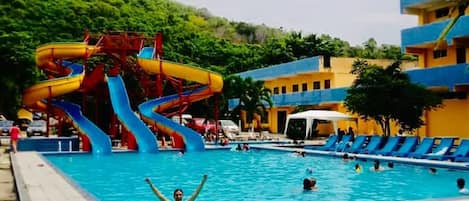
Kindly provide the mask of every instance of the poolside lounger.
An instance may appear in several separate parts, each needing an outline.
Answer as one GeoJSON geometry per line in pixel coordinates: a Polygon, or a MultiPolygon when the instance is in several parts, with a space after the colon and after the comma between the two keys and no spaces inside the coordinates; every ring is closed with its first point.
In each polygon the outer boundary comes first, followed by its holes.
{"type": "Polygon", "coordinates": [[[351,146],[351,147],[345,149],[344,151],[347,152],[354,153],[358,153],[362,148],[368,136],[364,135],[360,135],[356,137],[355,140],[351,146]]]}
{"type": "Polygon", "coordinates": [[[374,153],[377,150],[383,139],[382,136],[381,136],[376,135],[372,136],[367,146],[359,151],[361,152],[360,153],[366,154],[370,154],[374,153]]]}
{"type": "Polygon", "coordinates": [[[388,139],[388,140],[383,148],[379,150],[374,151],[373,154],[388,156],[389,155],[394,151],[396,150],[399,144],[399,142],[401,138],[400,136],[390,136],[388,139]]]}
{"type": "Polygon", "coordinates": [[[407,157],[416,158],[420,158],[424,155],[422,154],[426,154],[430,152],[433,146],[435,139],[433,138],[424,138],[420,144],[418,146],[414,152],[410,153],[409,153],[407,157]]]}
{"type": "Polygon", "coordinates": [[[443,156],[447,155],[450,151],[454,143],[455,139],[456,138],[441,138],[440,143],[435,149],[432,153],[426,154],[423,155],[422,158],[437,160],[442,160],[443,158],[443,156]]]}
{"type": "MultiPolygon", "coordinates": [[[[456,149],[452,154],[434,155],[428,154],[432,156],[426,157],[429,159],[446,160],[450,159],[451,160],[455,160],[457,157],[459,161],[460,160],[465,157],[469,157],[469,139],[465,139],[461,141],[459,145],[456,149]]],[[[449,150],[451,148],[450,146],[449,150]]]]}
{"type": "Polygon", "coordinates": [[[405,157],[406,156],[413,151],[414,151],[418,143],[418,138],[415,136],[408,136],[410,137],[405,137],[405,140],[402,145],[398,150],[391,153],[392,157],[393,156],[405,157]]]}
{"type": "Polygon", "coordinates": [[[330,149],[327,150],[331,151],[343,151],[347,146],[351,139],[351,136],[349,135],[345,135],[341,138],[343,139],[334,147],[330,149]]]}
{"type": "Polygon", "coordinates": [[[334,146],[336,143],[338,136],[339,135],[333,135],[329,136],[329,137],[326,142],[323,146],[318,148],[318,150],[328,150],[330,148],[334,147],[334,146]]]}

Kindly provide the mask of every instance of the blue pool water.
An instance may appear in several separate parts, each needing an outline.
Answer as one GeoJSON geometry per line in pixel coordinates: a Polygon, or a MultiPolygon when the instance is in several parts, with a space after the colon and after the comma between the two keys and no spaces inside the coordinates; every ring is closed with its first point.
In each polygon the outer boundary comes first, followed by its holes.
{"type": "Polygon", "coordinates": [[[190,196],[200,181],[204,173],[209,175],[207,182],[198,197],[197,201],[267,200],[271,201],[324,200],[358,200],[362,201],[383,200],[415,200],[435,198],[454,197],[459,196],[455,181],[459,176],[469,180],[468,172],[439,169],[436,175],[429,173],[428,168],[399,164],[395,164],[394,169],[387,169],[382,172],[373,172],[369,170],[373,162],[356,161],[344,162],[337,158],[309,156],[302,158],[296,157],[290,153],[260,150],[252,150],[248,152],[239,152],[218,150],[199,153],[187,153],[183,156],[179,156],[176,152],[162,152],[155,154],[123,153],[115,153],[110,156],[78,155],[46,155],[45,157],[53,164],[74,180],[83,188],[99,199],[105,201],[129,200],[142,201],[158,200],[143,179],[149,176],[163,193],[172,200],[173,189],[183,188],[186,199],[190,196]],[[302,182],[305,177],[313,177],[317,179],[318,190],[314,192],[302,192],[302,182]],[[353,166],[358,162],[363,166],[364,171],[359,174],[355,173],[353,166]],[[307,173],[306,168],[313,168],[313,173],[307,173]]]}

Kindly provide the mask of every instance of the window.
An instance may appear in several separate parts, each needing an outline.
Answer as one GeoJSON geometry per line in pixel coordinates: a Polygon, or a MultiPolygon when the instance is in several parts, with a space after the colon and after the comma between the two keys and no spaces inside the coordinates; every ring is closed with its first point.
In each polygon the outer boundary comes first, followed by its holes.
{"type": "Polygon", "coordinates": [[[278,87],[274,87],[273,92],[275,94],[279,94],[279,88],[278,87]]]}
{"type": "Polygon", "coordinates": [[[447,50],[445,49],[443,50],[434,50],[433,53],[433,57],[434,59],[444,57],[448,56],[447,55],[447,50]]]}
{"type": "Polygon", "coordinates": [[[449,8],[447,7],[445,8],[443,8],[435,10],[435,16],[436,18],[440,18],[448,16],[449,12],[449,8]]]}
{"type": "Polygon", "coordinates": [[[282,94],[285,94],[286,92],[286,86],[282,86],[282,94]]]}
{"type": "Polygon", "coordinates": [[[320,89],[320,82],[319,81],[315,81],[314,83],[313,81],[313,89],[320,89]]]}
{"type": "Polygon", "coordinates": [[[307,91],[307,83],[302,83],[302,91],[307,91]]]}
{"type": "Polygon", "coordinates": [[[330,80],[324,80],[324,87],[325,89],[329,89],[330,87],[330,80]]]}
{"type": "Polygon", "coordinates": [[[326,68],[330,68],[331,67],[330,56],[323,56],[323,67],[326,68]]]}
{"type": "Polygon", "coordinates": [[[299,88],[298,84],[294,84],[292,87],[292,92],[298,92],[299,88]]]}

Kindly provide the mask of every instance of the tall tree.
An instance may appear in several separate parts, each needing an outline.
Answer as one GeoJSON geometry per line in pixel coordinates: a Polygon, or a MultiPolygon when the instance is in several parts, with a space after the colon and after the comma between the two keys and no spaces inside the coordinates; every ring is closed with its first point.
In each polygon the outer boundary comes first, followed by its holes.
{"type": "Polygon", "coordinates": [[[345,105],[349,111],[356,113],[366,120],[372,119],[382,128],[384,135],[390,136],[390,125],[391,121],[396,122],[402,129],[411,131],[425,124],[421,118],[424,111],[434,109],[441,105],[442,99],[436,94],[419,85],[412,83],[407,75],[401,71],[400,65],[400,61],[397,61],[385,68],[375,65],[370,65],[364,60],[355,60],[351,73],[357,75],[357,78],[348,90],[348,94],[345,100],[345,105]]]}
{"type": "MultiPolygon", "coordinates": [[[[254,123],[254,115],[259,115],[264,118],[264,114],[266,110],[266,105],[273,107],[273,102],[271,98],[272,93],[270,89],[264,87],[264,82],[260,80],[254,80],[250,77],[244,79],[237,76],[232,76],[224,82],[228,85],[224,87],[230,88],[225,93],[227,97],[235,97],[239,98],[239,102],[235,110],[236,111],[244,110],[246,113],[246,122],[254,123]]],[[[257,125],[261,125],[259,121],[257,125]]]]}

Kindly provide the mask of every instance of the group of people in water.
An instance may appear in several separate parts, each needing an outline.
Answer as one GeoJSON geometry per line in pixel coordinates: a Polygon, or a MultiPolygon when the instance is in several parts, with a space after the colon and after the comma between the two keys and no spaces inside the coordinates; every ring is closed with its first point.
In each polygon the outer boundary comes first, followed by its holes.
{"type": "MultiPolygon", "coordinates": [[[[318,190],[317,181],[315,177],[303,178],[303,191],[314,191],[318,190]]],[[[152,182],[149,178],[145,178],[145,182],[147,182],[154,193],[161,201],[169,201],[169,199],[164,196],[152,182]]],[[[458,192],[465,195],[469,195],[469,189],[465,188],[465,178],[458,178],[456,181],[458,192]]],[[[195,200],[203,187],[208,177],[207,175],[203,175],[203,177],[200,183],[194,192],[188,200],[191,201],[195,200]]],[[[370,169],[370,171],[379,172],[386,170],[382,166],[381,168],[379,160],[374,160],[373,165],[370,169]]],[[[175,189],[173,193],[173,197],[175,201],[182,201],[183,197],[183,189],[175,189]]],[[[241,144],[237,144],[236,151],[248,151],[250,146],[246,143],[241,144]]],[[[342,159],[345,163],[351,160],[355,160],[358,158],[355,156],[350,156],[346,153],[342,157],[342,159]]],[[[362,166],[358,163],[355,163],[354,169],[356,173],[361,173],[363,170],[362,166]]],[[[295,151],[295,154],[300,157],[305,157],[306,152],[302,151],[295,151]]],[[[394,163],[390,161],[387,164],[388,169],[394,169],[394,163]]],[[[428,171],[432,174],[436,174],[436,168],[431,167],[428,171]]],[[[311,168],[306,168],[307,173],[312,174],[314,170],[311,168]]]]}
{"type": "MultiPolygon", "coordinates": [[[[311,177],[312,178],[304,178],[303,183],[303,189],[306,191],[314,191],[318,189],[317,185],[316,184],[317,182],[315,178],[311,177]]],[[[460,194],[469,195],[469,189],[465,188],[465,179],[463,178],[459,178],[456,180],[457,188],[458,186],[458,191],[460,194]]],[[[380,165],[380,161],[376,159],[376,160],[373,161],[373,165],[374,166],[370,167],[370,171],[379,172],[383,171],[386,169],[380,165]]],[[[349,156],[346,152],[342,157],[343,162],[347,162],[351,160],[355,160],[358,158],[355,156],[349,156]]],[[[356,163],[354,167],[355,172],[360,174],[363,170],[362,166],[358,163],[356,163]]],[[[394,163],[390,160],[387,164],[387,169],[393,169],[394,167],[394,163]]],[[[436,174],[437,170],[436,168],[430,167],[428,171],[432,174],[436,174]]],[[[305,152],[299,151],[295,151],[295,153],[299,155],[304,157],[305,152]]],[[[311,174],[313,173],[313,169],[311,168],[307,168],[306,171],[307,173],[311,174]]]]}

